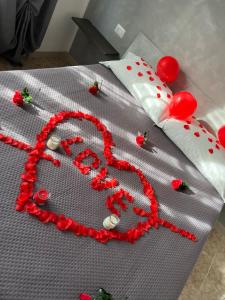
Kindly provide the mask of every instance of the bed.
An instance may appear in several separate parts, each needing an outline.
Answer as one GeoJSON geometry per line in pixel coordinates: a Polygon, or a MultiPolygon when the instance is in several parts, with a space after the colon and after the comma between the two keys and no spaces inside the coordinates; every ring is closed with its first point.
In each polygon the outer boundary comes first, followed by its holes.
{"type": "MultiPolygon", "coordinates": [[[[0,72],[1,95],[0,132],[30,145],[35,145],[36,136],[52,115],[61,111],[81,111],[92,115],[101,120],[112,134],[115,145],[113,152],[117,158],[126,160],[136,166],[140,167],[148,180],[154,188],[159,202],[159,216],[195,234],[197,238],[196,243],[161,226],[157,229],[151,229],[133,244],[122,241],[112,240],[105,244],[101,243],[89,237],[75,236],[71,232],[59,231],[51,224],[43,224],[25,212],[19,213],[15,208],[22,173],[27,157],[27,153],[0,141],[0,162],[1,166],[0,179],[1,192],[0,207],[0,299],[7,300],[79,299],[79,293],[86,292],[93,295],[100,286],[112,294],[115,299],[148,300],[172,300],[177,299],[194,264],[223,206],[223,201],[214,188],[166,135],[151,120],[110,70],[100,65],[94,65],[38,70],[0,72]],[[20,109],[11,103],[13,91],[21,88],[28,86],[33,97],[33,104],[20,109]],[[181,193],[171,190],[170,183],[173,178],[185,178],[191,187],[191,193],[181,193]],[[142,131],[149,130],[149,142],[143,149],[136,146],[135,139],[138,131],[142,131]],[[88,86],[96,80],[103,83],[99,96],[95,97],[88,92],[88,86]]],[[[46,208],[69,216],[88,226],[102,228],[102,221],[109,213],[105,205],[105,200],[112,192],[111,190],[95,191],[91,190],[90,181],[97,171],[85,176],[74,167],[72,162],[74,155],[88,147],[104,161],[102,138],[91,123],[78,120],[69,120],[57,126],[56,133],[65,139],[80,134],[84,139],[84,143],[72,146],[73,157],[67,157],[63,151],[45,151],[61,162],[61,166],[57,169],[51,162],[41,159],[38,165],[38,179],[36,183],[37,188],[45,187],[51,194],[46,208]]],[[[142,192],[138,178],[132,174],[109,167],[110,176],[116,177],[122,186],[132,194],[140,207],[146,210],[149,204],[142,192]]],[[[128,210],[122,213],[120,229],[125,230],[133,225],[138,219],[129,206],[128,210]]]]}

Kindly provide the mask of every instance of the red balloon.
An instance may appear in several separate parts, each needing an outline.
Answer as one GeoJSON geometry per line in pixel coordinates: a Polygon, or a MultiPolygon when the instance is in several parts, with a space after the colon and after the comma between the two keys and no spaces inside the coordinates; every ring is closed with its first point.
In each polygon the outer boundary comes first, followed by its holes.
{"type": "Polygon", "coordinates": [[[218,131],[218,139],[221,145],[225,148],[225,125],[221,127],[218,131]]]}
{"type": "Polygon", "coordinates": [[[178,75],[179,71],[179,64],[177,60],[173,57],[169,56],[165,56],[160,59],[157,64],[157,74],[162,81],[165,82],[169,83],[175,81],[178,75]]]}
{"type": "Polygon", "coordinates": [[[170,103],[169,104],[169,110],[170,116],[180,120],[184,120],[191,116],[195,111],[197,107],[197,102],[193,95],[189,92],[185,91],[182,91],[175,94],[174,95],[170,103]]]}

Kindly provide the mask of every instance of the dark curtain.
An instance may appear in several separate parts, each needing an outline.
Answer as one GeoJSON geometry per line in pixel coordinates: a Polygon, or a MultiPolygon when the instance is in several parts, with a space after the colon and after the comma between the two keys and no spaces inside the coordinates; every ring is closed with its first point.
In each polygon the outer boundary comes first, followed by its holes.
{"type": "Polygon", "coordinates": [[[0,0],[0,54],[5,56],[9,60],[14,63],[21,63],[21,59],[24,54],[28,54],[39,48],[43,39],[56,4],[57,0],[0,0]]]}

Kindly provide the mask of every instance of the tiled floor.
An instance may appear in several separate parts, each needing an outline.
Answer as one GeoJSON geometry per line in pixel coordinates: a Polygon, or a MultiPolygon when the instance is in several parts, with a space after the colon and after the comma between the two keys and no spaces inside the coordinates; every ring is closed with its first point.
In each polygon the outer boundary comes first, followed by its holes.
{"type": "Polygon", "coordinates": [[[217,222],[214,227],[198,259],[192,272],[189,277],[180,297],[179,296],[179,300],[225,300],[225,227],[221,223],[217,222]]]}
{"type": "MultiPolygon", "coordinates": [[[[225,300],[225,227],[221,223],[217,222],[207,241],[189,278],[178,300],[225,300]]],[[[76,65],[76,63],[72,57],[67,53],[51,53],[37,52],[33,54],[24,62],[23,67],[14,67],[2,58],[0,58],[0,70],[24,69],[39,68],[60,67],[72,65],[76,65]]]]}
{"type": "Polygon", "coordinates": [[[45,68],[62,67],[67,66],[76,65],[75,61],[68,53],[64,52],[36,52],[32,54],[27,57],[29,58],[24,59],[22,68],[21,66],[13,66],[7,61],[3,58],[0,57],[0,71],[6,70],[27,69],[45,68]]]}

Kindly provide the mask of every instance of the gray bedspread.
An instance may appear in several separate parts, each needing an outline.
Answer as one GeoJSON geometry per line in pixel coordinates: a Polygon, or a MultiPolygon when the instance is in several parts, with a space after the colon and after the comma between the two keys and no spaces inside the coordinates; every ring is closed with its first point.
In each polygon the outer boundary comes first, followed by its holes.
{"type": "MultiPolygon", "coordinates": [[[[64,110],[79,110],[90,113],[99,118],[112,133],[116,146],[113,151],[116,157],[127,160],[141,168],[155,189],[160,205],[160,216],[196,234],[199,242],[193,242],[162,227],[151,230],[134,244],[112,240],[107,244],[101,244],[90,238],[84,237],[76,237],[72,233],[59,231],[52,225],[46,225],[25,213],[20,213],[15,210],[15,202],[19,189],[20,177],[27,154],[0,141],[0,300],[67,300],[78,299],[81,292],[94,293],[99,287],[103,287],[117,299],[122,299],[126,297],[131,300],[173,300],[177,299],[209,233],[223,205],[222,199],[210,184],[181,152],[149,118],[110,71],[100,65],[24,71],[0,72],[0,132],[34,145],[35,137],[52,114],[64,110]],[[34,98],[34,105],[23,109],[17,107],[10,102],[15,89],[24,89],[27,85],[34,98]],[[190,185],[192,192],[188,194],[173,191],[170,186],[171,180],[179,177],[185,179],[190,185]],[[135,140],[136,132],[149,130],[149,144],[143,149],[137,147],[135,140]],[[101,94],[94,98],[86,89],[94,80],[103,81],[101,94]]],[[[90,185],[90,180],[96,173],[84,176],[72,165],[72,160],[62,152],[53,152],[54,157],[61,160],[62,164],[60,168],[56,168],[49,162],[41,160],[38,166],[39,177],[36,188],[44,187],[52,194],[47,207],[59,213],[63,213],[89,226],[101,228],[103,219],[110,213],[105,206],[106,196],[112,194],[111,190],[99,192],[93,190],[90,185]]],[[[63,139],[78,135],[84,136],[85,143],[72,147],[74,155],[88,146],[104,160],[102,153],[102,140],[94,127],[86,122],[72,120],[60,125],[56,131],[63,139]]],[[[118,178],[120,184],[134,196],[139,206],[147,209],[149,204],[148,199],[144,196],[138,179],[135,175],[109,168],[110,174],[118,178]]],[[[128,212],[122,213],[121,231],[137,223],[137,218],[129,207],[128,212]]]]}

